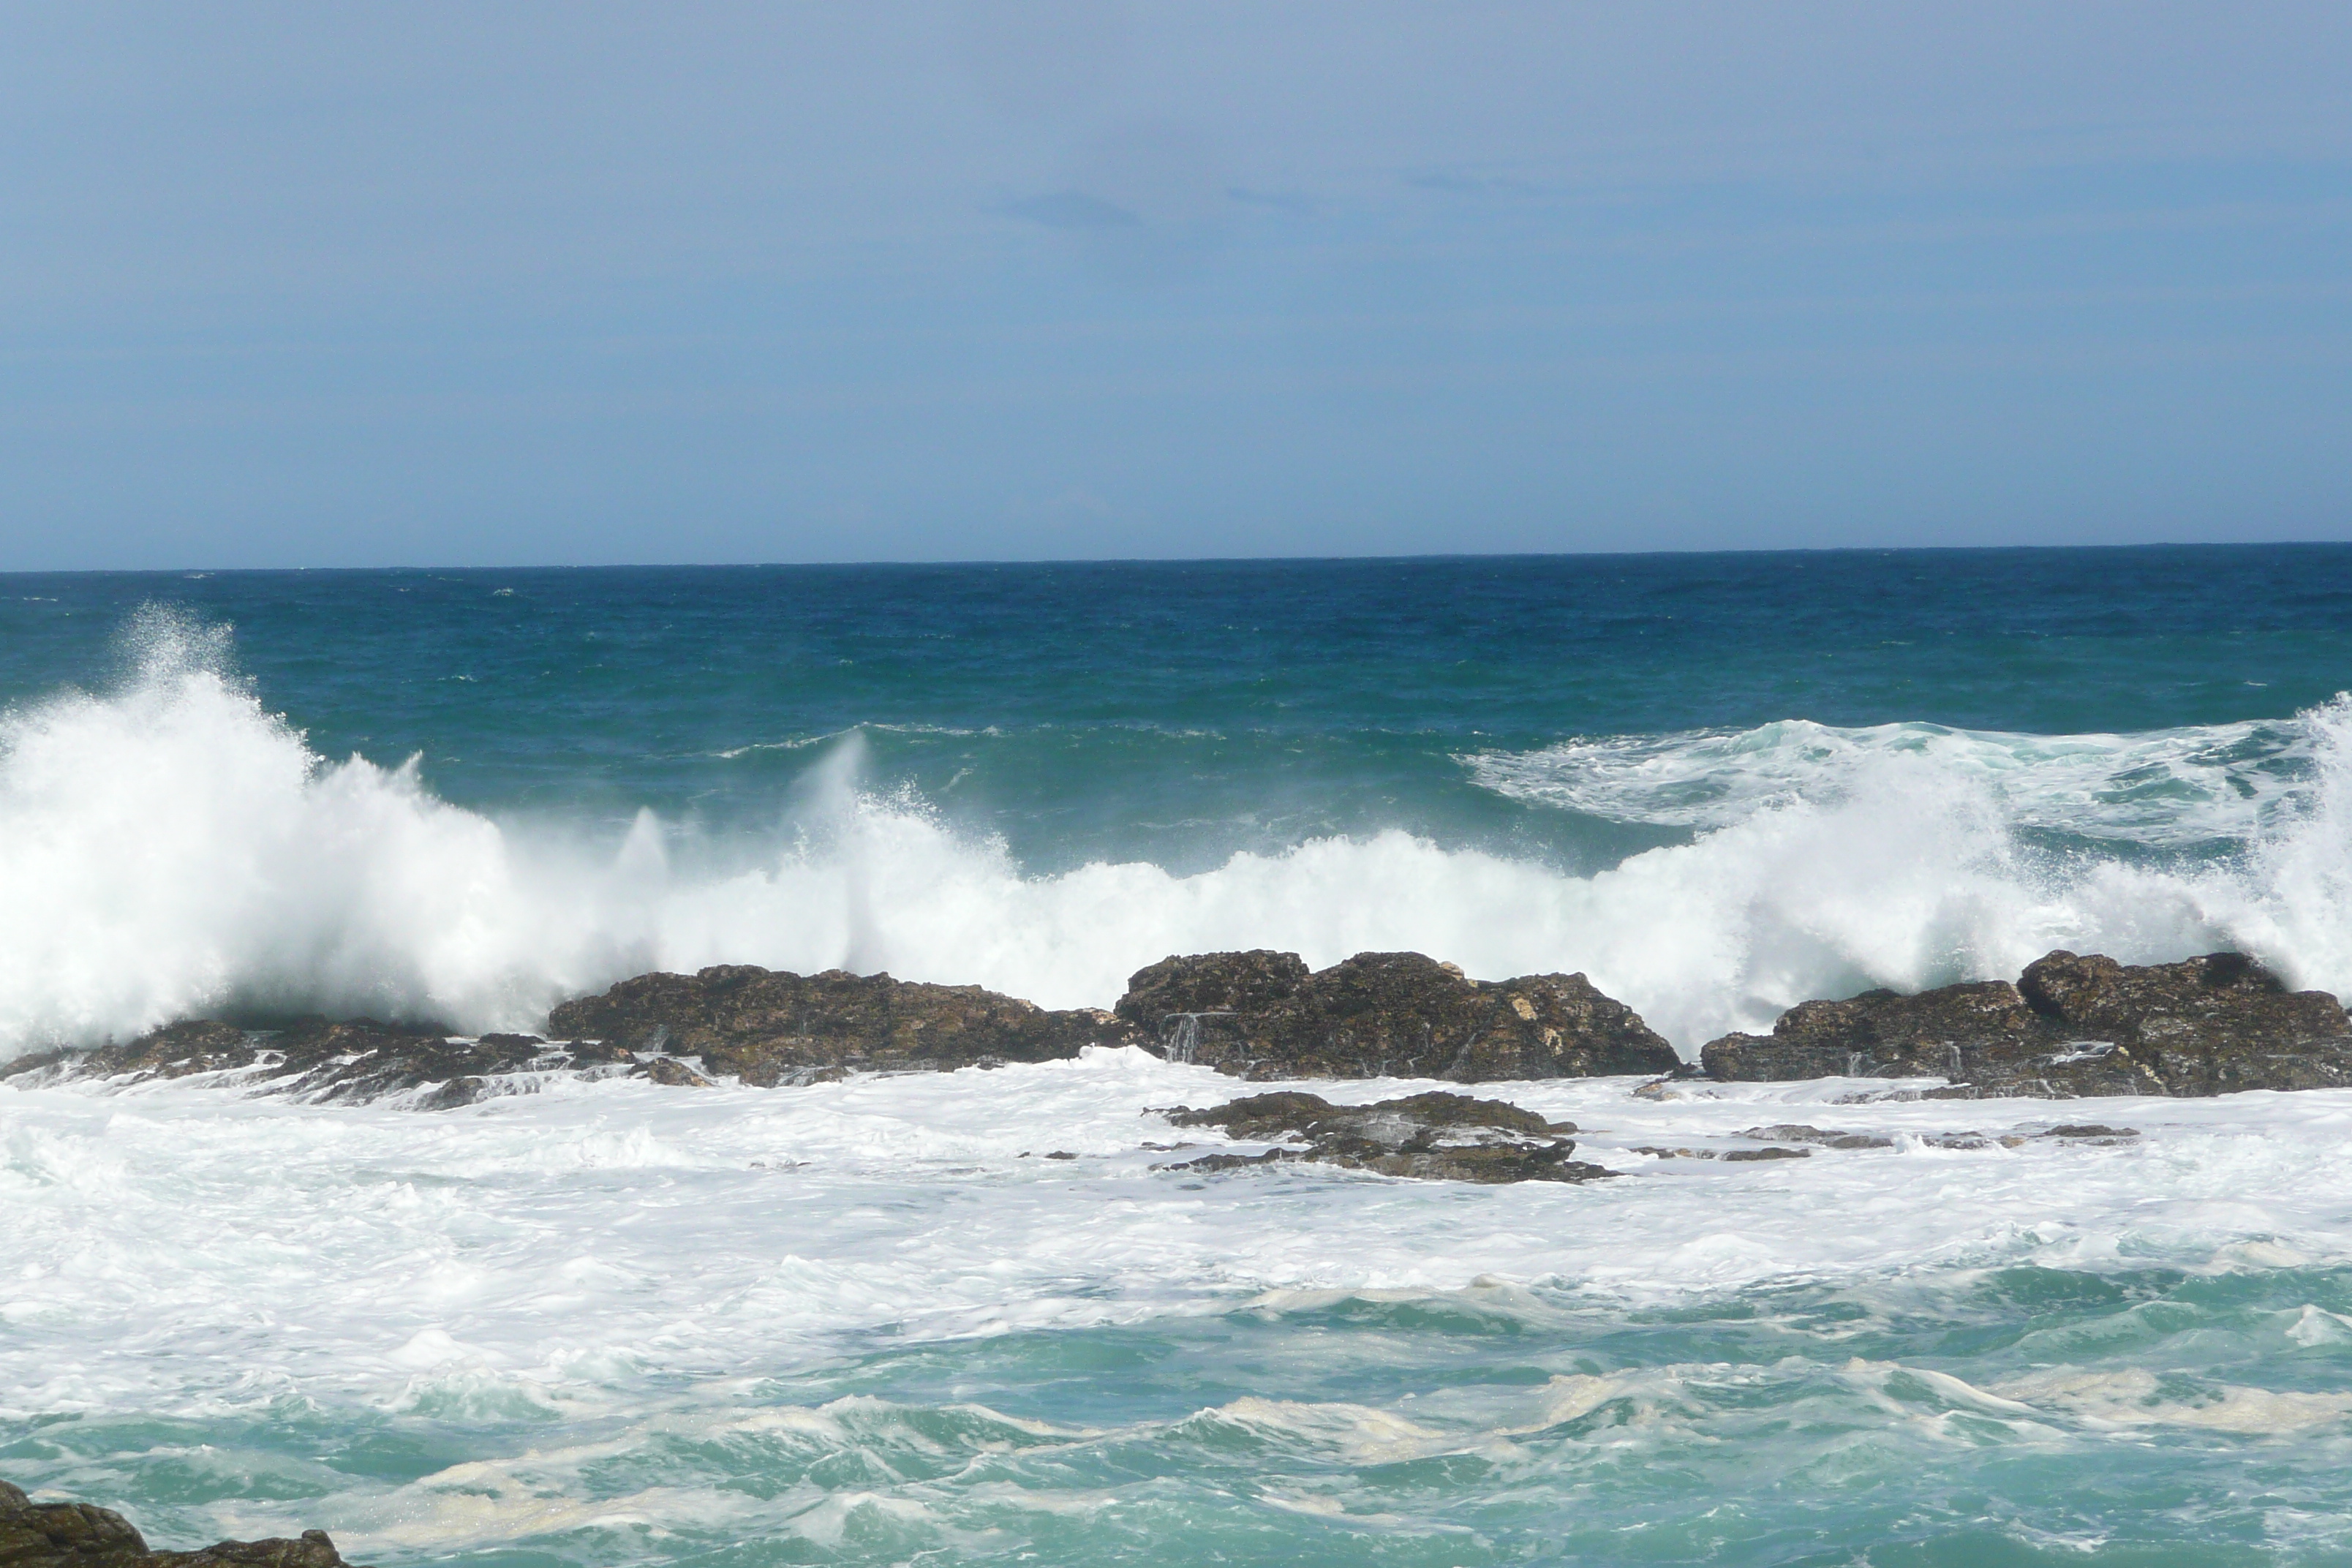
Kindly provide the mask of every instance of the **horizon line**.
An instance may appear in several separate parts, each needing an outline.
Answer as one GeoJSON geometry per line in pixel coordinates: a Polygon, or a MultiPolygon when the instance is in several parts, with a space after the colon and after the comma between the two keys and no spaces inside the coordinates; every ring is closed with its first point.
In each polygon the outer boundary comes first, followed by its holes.
{"type": "Polygon", "coordinates": [[[2189,551],[2323,550],[2352,547],[2347,540],[2157,541],[2123,543],[1832,545],[1704,549],[1687,548],[1563,551],[1433,552],[1386,554],[1223,556],[979,557],[784,561],[647,561],[602,563],[412,563],[243,566],[193,565],[37,568],[0,568],[0,578],[126,575],[201,575],[396,572],[435,573],[692,571],[1156,566],[1269,566],[1537,561],[1853,555],[2066,553],[2189,551]]]}

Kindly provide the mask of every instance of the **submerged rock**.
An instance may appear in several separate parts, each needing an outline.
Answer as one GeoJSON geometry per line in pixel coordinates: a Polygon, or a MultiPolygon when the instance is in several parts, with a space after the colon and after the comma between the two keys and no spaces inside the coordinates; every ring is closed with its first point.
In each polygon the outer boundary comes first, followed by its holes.
{"type": "Polygon", "coordinates": [[[1419,1077],[1462,1082],[1671,1072],[1680,1065],[1674,1049],[1629,1007],[1601,994],[1581,974],[1537,974],[1497,983],[1469,980],[1459,969],[1414,952],[1365,953],[1312,973],[1297,954],[1258,951],[1168,958],[1134,974],[1117,1016],[1163,1055],[1249,1079],[1419,1077]]]}
{"type": "Polygon", "coordinates": [[[309,1530],[298,1539],[276,1538],[255,1542],[226,1541],[192,1552],[151,1551],[140,1531],[117,1511],[86,1503],[34,1503],[22,1489],[0,1480],[0,1568],[348,1568],[326,1532],[309,1530]]]}
{"type": "Polygon", "coordinates": [[[1736,1136],[1765,1142],[1809,1144],[1833,1150],[1883,1149],[1895,1147],[1892,1138],[1871,1134],[1822,1129],[1807,1124],[1783,1124],[1745,1129],[1736,1136]]]}
{"type": "Polygon", "coordinates": [[[1843,1001],[1810,1001],[1783,1013],[1769,1036],[1733,1034],[1705,1046],[1701,1061],[1707,1077],[1727,1081],[1773,1081],[1835,1076],[1947,1079],[1949,1087],[1927,1092],[1935,1097],[2156,1095],[2198,1097],[2250,1089],[2294,1089],[2352,1085],[2352,1022],[2334,996],[2316,991],[2294,992],[2243,953],[2217,953],[2168,964],[2137,966],[2059,950],[2028,966],[2019,982],[1973,982],[1906,996],[1881,989],[1843,1001]]]}
{"type": "Polygon", "coordinates": [[[617,984],[601,995],[563,1003],[550,1014],[550,1028],[555,1035],[600,1040],[609,1047],[700,1057],[707,1071],[738,1076],[747,1084],[767,1087],[852,1069],[950,1069],[994,1062],[1031,1062],[1071,1058],[1088,1044],[1127,1044],[1133,1032],[1124,1020],[1098,1010],[1047,1011],[1032,1003],[979,988],[898,981],[887,974],[861,976],[836,970],[806,976],[745,965],[704,968],[696,974],[650,973],[617,984]]]}
{"type": "Polygon", "coordinates": [[[1576,1145],[1538,1114],[1502,1101],[1435,1091],[1360,1106],[1336,1106],[1318,1096],[1291,1090],[1246,1097],[1206,1110],[1181,1108],[1169,1115],[1176,1126],[1217,1126],[1236,1141],[1284,1144],[1258,1155],[1213,1154],[1168,1168],[1214,1171],[1295,1161],[1326,1163],[1395,1176],[1496,1184],[1527,1181],[1580,1182],[1614,1174],[1601,1166],[1573,1161],[1576,1145]]]}
{"type": "Polygon", "coordinates": [[[527,1086],[535,1076],[562,1071],[638,1071],[631,1054],[593,1042],[550,1042],[534,1036],[502,1034],[461,1038],[441,1026],[308,1018],[261,1030],[208,1019],[175,1023],[120,1046],[20,1060],[0,1066],[0,1078],[29,1083],[71,1079],[101,1079],[127,1085],[209,1073],[243,1091],[327,1103],[363,1103],[410,1094],[418,1109],[449,1109],[527,1086]]]}
{"type": "Polygon", "coordinates": [[[669,1057],[655,1057],[645,1064],[646,1075],[654,1082],[667,1087],[712,1088],[711,1081],[678,1059],[669,1057]]]}

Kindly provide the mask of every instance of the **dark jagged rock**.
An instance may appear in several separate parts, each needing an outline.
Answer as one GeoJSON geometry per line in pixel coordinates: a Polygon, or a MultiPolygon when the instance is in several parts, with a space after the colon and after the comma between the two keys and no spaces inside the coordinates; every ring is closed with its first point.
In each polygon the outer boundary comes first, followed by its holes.
{"type": "Polygon", "coordinates": [[[1032,1062],[1074,1058],[1087,1044],[1127,1044],[1132,1032],[1121,1018],[1091,1008],[1055,1013],[985,989],[898,981],[886,974],[861,976],[836,970],[806,976],[743,965],[708,967],[692,976],[655,973],[620,983],[600,995],[564,1003],[550,1015],[551,1032],[637,1050],[700,1057],[707,1070],[738,1076],[748,1085],[801,1082],[825,1069],[945,1069],[1000,1061],[1032,1062]]]}
{"type": "Polygon", "coordinates": [[[2019,992],[2035,1010],[2074,1037],[2116,1042],[2162,1081],[2211,1084],[2190,1092],[2210,1093],[2241,1087],[2303,1088],[2351,1080],[2352,1021],[2334,996],[2319,991],[2290,992],[2277,977],[2244,953],[2217,953],[2169,964],[2128,967],[2103,956],[2055,952],[2028,967],[2020,980],[2019,992]],[[2297,1080],[2259,1085],[2234,1081],[2248,1072],[2269,1079],[2285,1073],[2297,1080]],[[2316,1078],[2297,1065],[2317,1056],[2333,1077],[2316,1078]]]}
{"type": "Polygon", "coordinates": [[[493,1034],[468,1040],[439,1031],[394,1032],[363,1020],[282,1035],[267,1043],[303,1068],[283,1092],[321,1102],[366,1102],[436,1084],[423,1109],[446,1109],[477,1102],[501,1091],[500,1080],[532,1072],[546,1073],[608,1065],[627,1068],[632,1058],[593,1043],[549,1041],[527,1035],[493,1034]]]}
{"type": "Polygon", "coordinates": [[[1363,953],[1312,973],[1297,955],[1262,951],[1171,958],[1136,973],[1116,1011],[1167,1057],[1251,1079],[1421,1077],[1462,1082],[1671,1072],[1678,1064],[1676,1054],[1632,1009],[1602,994],[1581,974],[1545,974],[1496,983],[1471,981],[1457,968],[1416,953],[1363,953]]]}
{"type": "Polygon", "coordinates": [[[122,1045],[12,1062],[0,1068],[0,1078],[29,1083],[71,1079],[105,1079],[125,1085],[211,1072],[245,1091],[326,1103],[363,1103],[415,1091],[417,1109],[436,1110],[459,1107],[520,1086],[529,1075],[565,1070],[635,1070],[631,1054],[593,1042],[550,1042],[532,1036],[493,1034],[468,1040],[433,1026],[389,1025],[368,1019],[337,1021],[311,1018],[268,1029],[248,1029],[210,1019],[176,1023],[122,1045]]]}
{"type": "Polygon", "coordinates": [[[1669,1081],[1697,1073],[1717,1080],[1780,1080],[1832,1076],[1948,1079],[1928,1096],[2208,1095],[2246,1089],[2304,1089],[2352,1084],[2352,1018],[2325,992],[2292,992],[2249,957],[2230,952],[2147,967],[2058,951],[2031,965],[2019,983],[1973,982],[1908,996],[1884,990],[1790,1008],[1768,1036],[1730,1035],[1709,1044],[1691,1068],[1633,1011],[1572,973],[1481,983],[1420,953],[1364,953],[1314,973],[1295,954],[1261,951],[1172,957],[1137,973],[1116,1011],[1052,1011],[990,991],[830,972],[806,976],[742,965],[642,975],[553,1010],[554,1040],[501,1033],[464,1039],[439,1026],[309,1018],[259,1030],[212,1019],[175,1023],[125,1044],[0,1064],[0,1079],[25,1084],[83,1078],[126,1084],[204,1074],[247,1092],[355,1103],[406,1094],[418,1109],[446,1109],[534,1087],[553,1072],[629,1073],[689,1088],[726,1074],[760,1088],[836,1079],[852,1070],[937,1070],[1070,1058],[1089,1044],[1145,1044],[1166,1057],[1250,1079],[1423,1077],[1463,1082],[1625,1074],[1656,1078],[1636,1093],[1662,1097],[1669,1081]]]}
{"type": "Polygon", "coordinates": [[[2273,974],[2242,953],[2217,953],[2170,964],[2137,966],[2060,951],[2030,965],[2018,984],[1973,982],[1908,996],[1878,990],[1843,1001],[1808,1001],[1784,1014],[1768,1037],[1735,1034],[1711,1043],[1701,1053],[1706,1076],[1721,1080],[1782,1080],[1832,1076],[1945,1078],[1949,1087],[1927,1091],[1933,1097],[2153,1095],[2200,1097],[2252,1089],[2294,1089],[2352,1085],[2352,1022],[2334,997],[2319,991],[2290,992],[2273,974]]]}
{"type": "Polygon", "coordinates": [[[1874,1077],[1965,1076],[1964,1059],[1972,1054],[2010,1049],[2024,1042],[2057,1042],[2014,986],[2005,981],[1953,985],[1910,996],[1879,989],[1843,1001],[1807,1001],[1783,1013],[1769,1037],[1731,1034],[1703,1047],[1701,1061],[1708,1077],[1728,1080],[1786,1080],[1835,1076],[1874,1077]]]}
{"type": "Polygon", "coordinates": [[[229,1541],[190,1552],[151,1551],[140,1531],[117,1511],[85,1503],[35,1503],[18,1488],[0,1480],[0,1568],[348,1568],[326,1532],[309,1530],[298,1539],[276,1538],[255,1542],[229,1541]]]}
{"type": "Polygon", "coordinates": [[[1169,1115],[1177,1126],[1218,1126],[1238,1142],[1304,1144],[1278,1147],[1257,1155],[1213,1154],[1170,1168],[1194,1171],[1215,1171],[1294,1161],[1319,1163],[1395,1176],[1496,1184],[1527,1181],[1580,1182],[1613,1174],[1601,1166],[1573,1161],[1574,1142],[1554,1135],[1542,1116],[1505,1102],[1435,1091],[1360,1106],[1336,1106],[1318,1096],[1291,1090],[1250,1096],[1205,1110],[1181,1108],[1169,1115]]]}
{"type": "Polygon", "coordinates": [[[21,1489],[0,1481],[0,1568],[144,1568],[150,1560],[144,1538],[120,1513],[84,1503],[34,1504],[21,1489]]]}
{"type": "Polygon", "coordinates": [[[1299,955],[1267,949],[1190,955],[1172,955],[1135,973],[1114,1011],[1139,1028],[1154,1030],[1165,1020],[1188,1016],[1256,1015],[1288,1001],[1310,977],[1310,970],[1299,955]]]}

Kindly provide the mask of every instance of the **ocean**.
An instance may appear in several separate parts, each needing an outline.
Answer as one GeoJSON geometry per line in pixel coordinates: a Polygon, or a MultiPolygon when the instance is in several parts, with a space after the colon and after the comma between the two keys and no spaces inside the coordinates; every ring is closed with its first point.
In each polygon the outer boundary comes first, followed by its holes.
{"type": "MultiPolygon", "coordinates": [[[[445,1113],[252,1100],[198,1083],[0,1089],[0,1479],[121,1508],[163,1546],[327,1527],[351,1559],[383,1564],[1137,1563],[1916,1564],[2352,1563],[2352,1091],[2094,1102],[1856,1100],[1853,1082],[1685,1087],[1652,1099],[1618,1079],[1481,1088],[1582,1126],[1579,1155],[1624,1173],[1587,1186],[1462,1187],[1322,1170],[1172,1172],[1164,1108],[1230,1098],[1234,1080],[1129,1049],[1062,1063],[761,1089],[571,1081],[445,1113]],[[1881,1133],[1892,1146],[1729,1166],[1639,1151],[1790,1121],[1881,1133]],[[2085,1117],[2137,1131],[2115,1142],[2032,1136],[2085,1117]]],[[[2242,948],[2299,985],[2352,991],[2352,546],[2275,546],[1235,563],[0,575],[0,1056],[126,1037],[177,1016],[331,1013],[528,1030],[554,1002],[642,972],[733,962],[984,984],[1053,1006],[1110,1005],[1133,970],[1173,953],[1272,946],[1325,965],[1361,950],[1421,950],[1483,978],[1581,971],[1684,1051],[1808,998],[2007,976],[2053,947],[2146,963],[2242,948]]],[[[1358,1100],[1426,1084],[1307,1085],[1358,1100]]]]}

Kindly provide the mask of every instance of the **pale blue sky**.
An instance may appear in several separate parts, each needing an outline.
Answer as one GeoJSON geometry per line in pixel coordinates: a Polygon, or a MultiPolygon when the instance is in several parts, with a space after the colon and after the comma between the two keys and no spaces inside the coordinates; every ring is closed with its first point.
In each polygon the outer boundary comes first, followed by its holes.
{"type": "Polygon", "coordinates": [[[0,5],[0,568],[1283,554],[2347,537],[2352,507],[2352,7],[2336,4],[1223,5],[0,5]]]}

